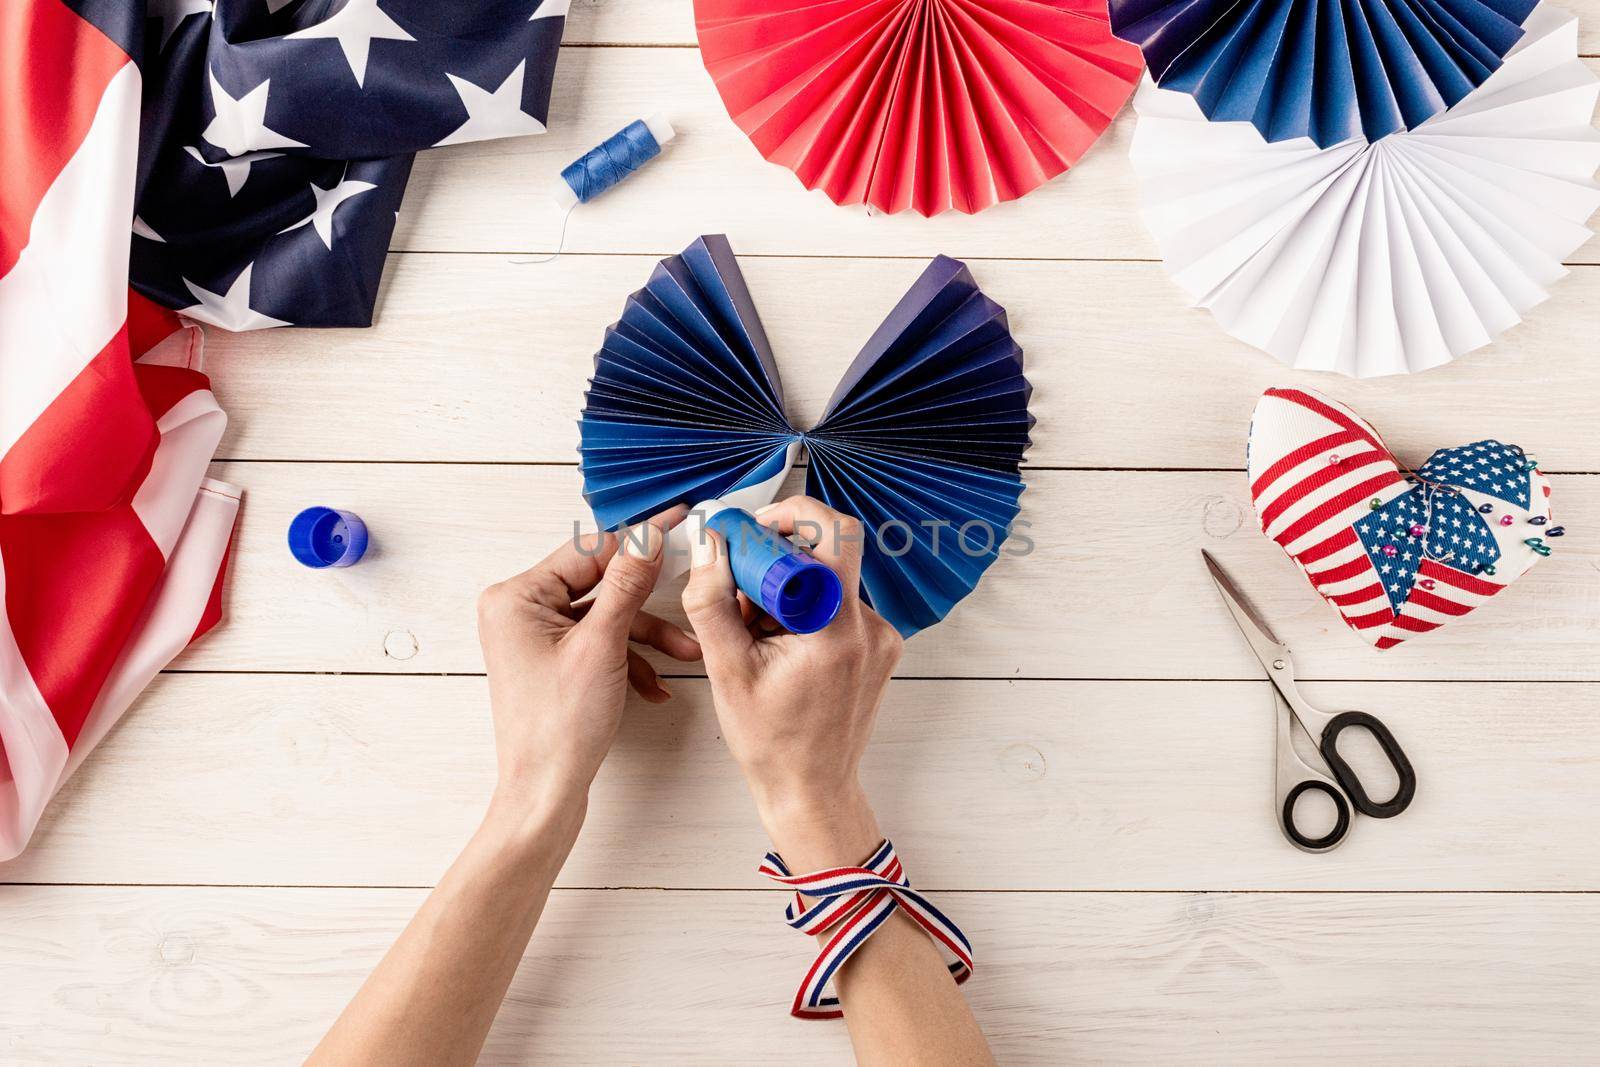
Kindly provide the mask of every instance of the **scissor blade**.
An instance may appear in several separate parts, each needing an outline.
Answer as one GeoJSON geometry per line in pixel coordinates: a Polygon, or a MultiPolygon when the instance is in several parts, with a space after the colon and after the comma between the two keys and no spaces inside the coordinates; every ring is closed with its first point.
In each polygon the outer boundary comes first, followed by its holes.
{"type": "Polygon", "coordinates": [[[1278,646],[1282,645],[1271,629],[1254,610],[1234,584],[1232,580],[1210,553],[1202,549],[1202,555],[1211,575],[1236,622],[1254,647],[1259,650],[1266,646],[1278,646]]]}

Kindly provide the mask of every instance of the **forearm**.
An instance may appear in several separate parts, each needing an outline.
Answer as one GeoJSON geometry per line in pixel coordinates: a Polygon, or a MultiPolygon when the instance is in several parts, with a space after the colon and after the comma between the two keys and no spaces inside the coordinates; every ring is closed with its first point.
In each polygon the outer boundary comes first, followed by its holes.
{"type": "Polygon", "coordinates": [[[551,887],[574,842],[583,819],[585,800],[582,790],[553,789],[539,798],[497,796],[476,833],[309,1059],[311,1063],[364,1064],[473,1064],[540,916],[551,887]]]}
{"type": "MultiPolygon", "coordinates": [[[[833,980],[860,1067],[903,1064],[986,1065],[994,1062],[986,1041],[959,987],[955,984],[939,948],[911,918],[897,910],[842,966],[833,980]]],[[[884,839],[865,797],[855,790],[827,801],[760,803],[764,821],[778,851],[792,870],[799,873],[862,863],[884,839]]]]}
{"type": "Polygon", "coordinates": [[[834,978],[858,1064],[864,1067],[907,1064],[992,1065],[995,1060],[960,988],[956,985],[936,944],[904,911],[897,911],[850,957],[834,978]]]}

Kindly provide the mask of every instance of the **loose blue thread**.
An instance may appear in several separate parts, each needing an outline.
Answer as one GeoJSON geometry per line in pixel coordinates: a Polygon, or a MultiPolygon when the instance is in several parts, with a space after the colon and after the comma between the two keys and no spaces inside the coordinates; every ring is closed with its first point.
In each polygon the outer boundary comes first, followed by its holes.
{"type": "Polygon", "coordinates": [[[542,264],[555,261],[562,254],[571,213],[579,204],[588,203],[662,153],[662,142],[651,129],[652,121],[663,131],[663,141],[671,141],[676,135],[664,118],[653,116],[651,120],[635,120],[562,170],[561,177],[571,194],[570,203],[558,198],[566,206],[556,251],[551,255],[536,259],[512,261],[521,264],[542,264]]]}

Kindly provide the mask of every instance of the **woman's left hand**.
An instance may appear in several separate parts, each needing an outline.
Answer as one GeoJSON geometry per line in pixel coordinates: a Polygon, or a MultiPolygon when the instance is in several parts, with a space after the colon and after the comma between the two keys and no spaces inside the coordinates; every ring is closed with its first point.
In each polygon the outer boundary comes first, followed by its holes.
{"type": "Polygon", "coordinates": [[[628,643],[637,642],[684,662],[701,658],[700,644],[683,630],[643,610],[662,567],[664,531],[682,520],[685,510],[679,506],[623,533],[597,534],[569,541],[532,569],[486,589],[478,601],[479,634],[488,675],[499,768],[499,799],[548,797],[551,790],[585,794],[619,729],[626,692],[630,686],[649,702],[662,703],[671,697],[652,666],[628,643]]]}

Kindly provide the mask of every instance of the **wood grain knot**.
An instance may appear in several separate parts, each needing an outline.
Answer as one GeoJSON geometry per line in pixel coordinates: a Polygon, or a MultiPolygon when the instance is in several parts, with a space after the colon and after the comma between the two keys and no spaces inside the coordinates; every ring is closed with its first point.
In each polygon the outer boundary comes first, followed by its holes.
{"type": "Polygon", "coordinates": [[[412,658],[419,652],[419,645],[414,634],[408,630],[399,629],[389,631],[385,636],[383,644],[384,652],[388,658],[399,661],[404,661],[412,658]]]}
{"type": "Polygon", "coordinates": [[[1025,781],[1037,780],[1045,776],[1047,769],[1046,761],[1041,751],[1034,746],[1023,743],[1015,743],[1006,747],[1001,755],[1002,768],[1012,777],[1025,781]]]}
{"type": "Polygon", "coordinates": [[[1208,501],[1203,510],[1202,527],[1207,535],[1219,539],[1229,537],[1241,527],[1243,520],[1243,513],[1239,505],[1225,498],[1217,497],[1208,501]]]}
{"type": "Polygon", "coordinates": [[[168,965],[183,965],[193,962],[195,953],[194,943],[189,937],[182,935],[169,935],[163,937],[158,947],[158,952],[162,963],[168,965]]]}

